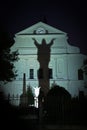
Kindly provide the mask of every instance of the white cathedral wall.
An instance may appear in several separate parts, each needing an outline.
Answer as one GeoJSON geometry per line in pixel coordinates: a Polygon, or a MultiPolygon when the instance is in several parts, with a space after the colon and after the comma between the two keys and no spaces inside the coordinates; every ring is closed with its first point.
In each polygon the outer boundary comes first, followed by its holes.
{"type": "MultiPolygon", "coordinates": [[[[55,82],[56,84],[63,87],[67,90],[69,91],[72,96],[78,96],[79,89],[80,90],[84,90],[85,94],[86,92],[83,87],[84,85],[84,81],[80,80],[78,80],[78,69],[80,69],[83,64],[83,60],[87,57],[79,53],[80,51],[78,47],[74,47],[68,44],[67,40],[67,36],[65,35],[51,34],[53,35],[47,34],[49,35],[15,35],[15,43],[11,48],[12,51],[18,49],[19,53],[19,58],[18,62],[15,62],[15,65],[17,70],[18,75],[16,78],[16,80],[10,83],[9,83],[3,87],[4,91],[6,95],[10,94],[11,96],[14,95],[19,95],[19,97],[22,93],[23,85],[23,73],[26,73],[26,86],[29,85],[32,87],[38,87],[37,71],[39,68],[39,64],[37,60],[37,48],[36,48],[32,39],[33,37],[41,44],[42,39],[45,38],[47,43],[49,43],[52,38],[56,38],[54,41],[54,43],[51,48],[51,51],[49,67],[53,69],[53,79],[50,79],[50,88],[55,80],[55,82]],[[34,69],[34,79],[30,79],[29,76],[29,69],[34,69]]],[[[21,102],[16,102],[16,104],[19,104],[21,102]]],[[[15,105],[15,102],[14,103],[15,105]]]]}
{"type": "Polygon", "coordinates": [[[16,68],[18,71],[18,76],[15,78],[18,79],[18,80],[22,78],[24,72],[25,74],[26,72],[26,79],[29,79],[29,75],[30,75],[29,71],[30,69],[34,69],[34,79],[37,79],[37,71],[39,68],[39,64],[37,60],[37,56],[33,55],[35,56],[31,55],[21,55],[19,56],[20,60],[19,61],[15,63],[16,68]]]}
{"type": "Polygon", "coordinates": [[[78,69],[80,69],[83,65],[83,61],[85,60],[86,56],[81,54],[62,54],[60,55],[52,55],[51,58],[49,65],[49,68],[53,68],[53,78],[55,79],[70,80],[78,80],[78,69]]]}
{"type": "Polygon", "coordinates": [[[87,89],[83,86],[85,86],[85,81],[83,80],[78,80],[78,70],[83,66],[83,62],[87,57],[85,55],[81,54],[63,54],[59,55],[55,55],[51,56],[51,61],[53,62],[50,62],[49,67],[50,65],[53,69],[54,73],[53,80],[51,80],[49,81],[51,82],[50,85],[51,86],[53,81],[54,80],[57,85],[64,87],[67,91],[69,91],[72,96],[72,97],[77,96],[78,96],[80,90],[84,91],[84,94],[87,95],[87,89]]]}
{"type": "Polygon", "coordinates": [[[53,79],[62,79],[67,80],[68,79],[67,74],[68,76],[67,65],[67,55],[65,54],[61,54],[63,55],[51,55],[51,59],[49,64],[49,68],[52,68],[53,70],[53,79]]]}
{"type": "MultiPolygon", "coordinates": [[[[78,96],[79,90],[83,90],[85,93],[86,95],[87,89],[85,92],[84,85],[84,81],[80,80],[78,80],[78,69],[82,66],[83,62],[83,55],[71,54],[64,54],[60,55],[51,55],[51,59],[49,64],[49,68],[53,68],[53,79],[50,79],[50,88],[55,80],[55,82],[56,84],[63,87],[70,93],[72,97],[77,96],[78,96]]],[[[26,86],[30,85],[32,88],[33,91],[33,87],[39,87],[38,85],[37,72],[38,68],[39,70],[39,64],[35,55],[33,56],[32,56],[24,55],[26,56],[20,55],[20,59],[19,61],[15,63],[16,67],[18,70],[18,76],[16,77],[16,81],[9,83],[3,88],[6,96],[7,94],[7,97],[9,93],[12,98],[13,94],[15,96],[19,95],[19,100],[11,100],[11,104],[15,105],[19,105],[20,103],[20,95],[21,95],[23,91],[22,92],[23,86],[23,73],[26,73],[26,86]],[[30,68],[34,69],[34,79],[29,79],[29,70],[30,68]]]]}
{"type": "Polygon", "coordinates": [[[69,80],[78,80],[78,69],[82,69],[81,68],[83,65],[83,63],[86,58],[86,56],[81,54],[69,54],[67,55],[68,59],[68,74],[69,80]]]}
{"type": "MultiPolygon", "coordinates": [[[[78,81],[78,69],[82,66],[83,62],[83,55],[77,54],[64,54],[60,55],[51,55],[51,59],[49,64],[49,68],[52,68],[53,70],[53,79],[50,80],[50,87],[55,80],[56,84],[63,87],[67,90],[73,95],[77,95],[78,91],[77,91],[79,87],[83,86],[83,81],[78,81]]],[[[22,93],[23,81],[22,82],[23,78],[23,73],[26,73],[26,84],[29,85],[29,84],[33,87],[38,87],[37,71],[39,68],[39,64],[37,60],[37,56],[35,54],[34,56],[28,55],[21,55],[19,56],[20,60],[19,61],[15,63],[16,68],[18,71],[18,76],[16,77],[16,81],[11,82],[13,83],[8,83],[8,84],[5,88],[5,92],[6,94],[10,93],[10,95],[15,95],[19,94],[20,95],[22,93]],[[29,69],[34,69],[34,79],[29,79],[29,69]]]]}

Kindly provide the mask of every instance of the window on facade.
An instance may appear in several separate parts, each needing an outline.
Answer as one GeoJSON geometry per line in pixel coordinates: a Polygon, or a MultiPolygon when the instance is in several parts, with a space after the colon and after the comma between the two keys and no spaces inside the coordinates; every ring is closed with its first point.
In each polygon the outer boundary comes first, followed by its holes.
{"type": "Polygon", "coordinates": [[[49,73],[49,79],[52,79],[53,78],[52,74],[53,76],[52,71],[52,69],[50,67],[49,71],[48,75],[49,73]]]}
{"type": "Polygon", "coordinates": [[[30,79],[34,79],[34,69],[30,69],[30,79]]]}
{"type": "Polygon", "coordinates": [[[78,72],[78,78],[79,80],[83,80],[83,73],[82,69],[79,69],[78,72]]]}
{"type": "Polygon", "coordinates": [[[43,69],[39,69],[38,72],[38,78],[41,79],[43,78],[43,69]]]}

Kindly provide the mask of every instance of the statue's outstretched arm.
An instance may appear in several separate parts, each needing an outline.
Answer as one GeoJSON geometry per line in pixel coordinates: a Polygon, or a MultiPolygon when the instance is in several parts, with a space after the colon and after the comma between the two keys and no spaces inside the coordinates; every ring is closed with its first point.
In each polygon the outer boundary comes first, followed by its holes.
{"type": "Polygon", "coordinates": [[[35,38],[31,38],[35,41],[36,41],[35,38]]]}
{"type": "Polygon", "coordinates": [[[35,38],[31,38],[34,40],[34,43],[37,47],[38,45],[38,43],[35,38]]]}
{"type": "Polygon", "coordinates": [[[54,37],[49,44],[50,46],[53,45],[53,41],[56,39],[54,37]]]}

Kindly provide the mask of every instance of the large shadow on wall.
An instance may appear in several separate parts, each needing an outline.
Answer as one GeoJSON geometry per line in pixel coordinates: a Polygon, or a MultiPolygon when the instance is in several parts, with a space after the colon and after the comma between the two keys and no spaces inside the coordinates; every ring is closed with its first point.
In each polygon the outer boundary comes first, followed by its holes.
{"type": "Polygon", "coordinates": [[[53,44],[55,39],[54,38],[48,43],[46,43],[46,41],[43,37],[42,42],[40,45],[35,38],[31,38],[34,40],[35,47],[36,46],[38,51],[37,54],[37,59],[40,65],[40,67],[38,71],[38,77],[39,85],[41,88],[41,90],[45,97],[49,90],[49,79],[51,75],[51,71],[50,73],[51,69],[48,67],[50,60],[50,55],[51,47],[53,44]]]}

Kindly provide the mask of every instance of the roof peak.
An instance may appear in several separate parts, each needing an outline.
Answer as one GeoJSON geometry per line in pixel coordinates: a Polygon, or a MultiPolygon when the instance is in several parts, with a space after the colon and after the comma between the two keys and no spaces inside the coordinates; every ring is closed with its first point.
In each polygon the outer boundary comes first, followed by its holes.
{"type": "Polygon", "coordinates": [[[64,32],[48,24],[43,22],[44,21],[40,21],[27,28],[15,34],[17,35],[21,35],[25,34],[23,35],[27,34],[25,35],[30,34],[36,34],[34,32],[39,28],[43,28],[43,29],[47,31],[45,32],[49,32],[46,34],[64,34],[64,35],[68,34],[64,32]]]}

